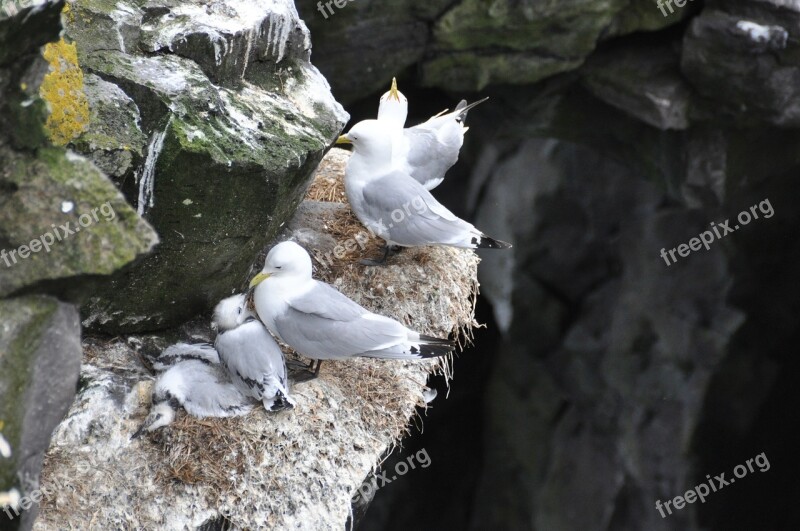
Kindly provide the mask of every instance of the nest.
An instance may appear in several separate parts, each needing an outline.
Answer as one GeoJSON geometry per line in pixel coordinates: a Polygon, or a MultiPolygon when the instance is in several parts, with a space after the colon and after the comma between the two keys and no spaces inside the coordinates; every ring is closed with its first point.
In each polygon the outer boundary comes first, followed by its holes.
{"type": "Polygon", "coordinates": [[[314,177],[307,191],[305,198],[306,200],[328,202],[346,203],[347,199],[345,194],[344,179],[342,169],[349,158],[349,152],[343,149],[333,148],[324,158],[316,170],[314,177]]]}
{"type": "MultiPolygon", "coordinates": [[[[423,394],[428,376],[436,370],[452,378],[451,361],[447,358],[413,361],[382,360],[365,358],[324,362],[318,379],[294,385],[291,391],[298,403],[293,410],[269,414],[260,407],[243,417],[228,419],[196,419],[180,413],[173,424],[137,441],[127,440],[146,415],[152,381],[137,355],[137,341],[87,341],[84,377],[88,379],[100,372],[116,383],[107,386],[108,402],[115,401],[118,410],[109,414],[104,399],[83,392],[56,433],[44,470],[42,483],[58,485],[57,494],[43,499],[38,528],[60,528],[68,521],[77,528],[120,528],[120,521],[133,528],[194,528],[211,519],[222,518],[237,527],[342,529],[350,512],[350,501],[364,479],[408,432],[411,420],[427,406],[423,394]],[[78,462],[91,457],[92,463],[88,470],[79,469],[78,462]]],[[[357,263],[363,256],[379,256],[382,241],[374,238],[362,249],[350,250],[331,264],[319,258],[327,250],[311,248],[316,259],[316,277],[328,282],[366,308],[394,318],[423,333],[441,337],[457,337],[461,346],[469,341],[474,323],[478,258],[472,251],[441,247],[412,248],[392,257],[385,267],[366,267],[357,263]]],[[[308,200],[344,201],[343,172],[348,153],[334,148],[323,161],[308,192],[308,200]]],[[[319,226],[338,243],[353,237],[365,228],[343,207],[328,212],[319,226]]]]}

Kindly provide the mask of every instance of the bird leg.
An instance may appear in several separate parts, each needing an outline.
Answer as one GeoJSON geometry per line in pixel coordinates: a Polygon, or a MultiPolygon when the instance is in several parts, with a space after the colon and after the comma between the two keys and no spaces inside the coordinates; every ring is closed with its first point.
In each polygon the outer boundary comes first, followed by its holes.
{"type": "Polygon", "coordinates": [[[403,247],[386,244],[383,250],[383,256],[379,260],[371,259],[367,259],[367,258],[360,260],[360,264],[367,266],[382,266],[386,264],[388,257],[398,253],[403,249],[403,247]]]}
{"type": "Polygon", "coordinates": [[[312,380],[317,378],[319,374],[321,365],[321,360],[316,360],[316,368],[315,365],[315,361],[313,360],[307,365],[292,360],[287,361],[287,366],[292,368],[296,373],[291,376],[295,383],[300,383],[312,380]]]}

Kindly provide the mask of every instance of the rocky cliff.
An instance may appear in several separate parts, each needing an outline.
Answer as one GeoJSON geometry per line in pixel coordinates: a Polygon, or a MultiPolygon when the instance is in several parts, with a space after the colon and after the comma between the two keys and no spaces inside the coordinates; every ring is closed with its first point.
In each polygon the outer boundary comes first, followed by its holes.
{"type": "MultiPolygon", "coordinates": [[[[54,128],[46,96],[49,87],[75,77],[62,73],[60,61],[52,68],[42,47],[58,39],[61,2],[5,2],[0,11],[0,174],[0,506],[19,508],[27,495],[39,489],[39,473],[50,436],[74,397],[81,361],[81,329],[77,301],[64,296],[70,286],[114,272],[149,252],[159,240],[151,226],[140,218],[107,176],[86,158],[53,144],[54,128]]],[[[23,513],[8,521],[8,513],[0,514],[0,521],[12,528],[29,529],[38,510],[28,502],[23,513]]],[[[59,97],[70,94],[69,82],[56,91],[59,97]]]]}
{"type": "Polygon", "coordinates": [[[291,216],[316,165],[348,117],[331,95],[326,81],[310,62],[310,36],[290,0],[265,5],[251,0],[230,2],[116,3],[87,1],[71,3],[64,16],[66,37],[75,42],[92,115],[83,132],[72,143],[110,174],[140,215],[158,230],[162,243],[147,258],[113,276],[105,288],[96,291],[83,307],[84,325],[109,333],[139,331],[175,325],[212,306],[236,285],[243,283],[254,254],[276,235],[278,227],[291,216]]]}
{"type": "Polygon", "coordinates": [[[2,513],[3,523],[29,530],[42,497],[38,472],[53,429],[73,402],[81,364],[81,335],[89,329],[111,333],[158,329],[184,323],[245,283],[255,257],[293,214],[319,161],[348,118],[311,62],[309,33],[291,2],[274,2],[266,7],[258,2],[119,2],[24,0],[0,4],[0,347],[0,503],[11,511],[2,513]]]}

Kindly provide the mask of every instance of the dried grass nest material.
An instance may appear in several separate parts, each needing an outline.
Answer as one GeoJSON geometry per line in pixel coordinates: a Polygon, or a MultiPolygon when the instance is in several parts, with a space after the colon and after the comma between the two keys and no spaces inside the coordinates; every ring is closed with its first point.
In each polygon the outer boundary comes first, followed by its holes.
{"type": "MultiPolygon", "coordinates": [[[[409,430],[409,422],[425,403],[422,393],[429,374],[437,370],[450,374],[448,359],[409,361],[380,360],[364,358],[324,363],[318,379],[292,387],[298,404],[294,410],[270,415],[260,408],[243,417],[232,419],[194,419],[181,413],[172,425],[134,443],[127,440],[146,416],[152,380],[137,357],[134,341],[117,338],[109,341],[86,340],[82,378],[93,391],[80,393],[68,416],[56,432],[46,462],[41,484],[58,486],[55,494],[44,499],[36,529],[63,529],[65,525],[78,529],[136,528],[153,529],[192,529],[222,513],[236,528],[342,529],[350,512],[350,502],[364,478],[409,430]]],[[[462,343],[470,337],[474,321],[478,258],[472,251],[435,247],[407,250],[390,259],[389,266],[367,268],[356,263],[365,254],[376,253],[382,243],[379,239],[337,261],[334,267],[318,267],[315,274],[370,310],[395,318],[421,332],[439,336],[457,335],[462,343]]],[[[348,153],[335,148],[323,160],[308,193],[310,199],[343,198],[342,176],[348,153]]],[[[337,241],[351,237],[364,228],[343,208],[325,228],[337,241]]]]}

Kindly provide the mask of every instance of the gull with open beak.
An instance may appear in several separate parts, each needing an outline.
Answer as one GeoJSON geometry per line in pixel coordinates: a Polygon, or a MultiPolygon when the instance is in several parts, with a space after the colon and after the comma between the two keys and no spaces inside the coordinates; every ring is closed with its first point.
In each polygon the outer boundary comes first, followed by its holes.
{"type": "MultiPolygon", "coordinates": [[[[468,111],[488,98],[469,104],[463,99],[450,114],[445,111],[414,127],[404,128],[408,112],[408,100],[397,88],[397,79],[393,78],[391,88],[380,99],[377,120],[385,124],[392,137],[392,163],[395,168],[406,173],[419,182],[428,190],[435,188],[443,181],[446,171],[456,163],[468,128],[464,124],[468,111]]],[[[342,144],[349,143],[345,136],[340,136],[336,143],[342,144]]]]}

